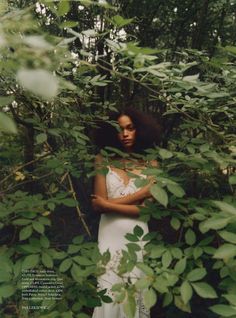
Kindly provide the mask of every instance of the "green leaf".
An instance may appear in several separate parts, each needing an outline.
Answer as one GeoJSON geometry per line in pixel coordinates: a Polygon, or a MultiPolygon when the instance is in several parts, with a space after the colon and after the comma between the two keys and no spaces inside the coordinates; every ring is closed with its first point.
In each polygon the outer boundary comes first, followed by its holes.
{"type": "Polygon", "coordinates": [[[81,248],[81,246],[77,245],[73,245],[71,244],[68,246],[67,253],[72,254],[74,254],[78,252],[81,248]]]}
{"type": "Polygon", "coordinates": [[[129,243],[125,245],[128,247],[129,252],[136,252],[141,250],[141,248],[139,244],[133,243],[129,243]]]}
{"type": "Polygon", "coordinates": [[[52,50],[53,48],[53,46],[45,40],[43,36],[37,35],[28,35],[23,37],[23,42],[27,44],[29,46],[36,49],[41,50],[52,50]]]}
{"type": "Polygon", "coordinates": [[[131,233],[127,233],[125,236],[126,239],[132,242],[138,242],[139,240],[139,238],[135,235],[131,233]]]}
{"type": "Polygon", "coordinates": [[[223,317],[230,317],[236,315],[236,308],[229,305],[219,304],[218,305],[214,305],[208,308],[210,309],[210,310],[219,315],[223,317]]]}
{"type": "Polygon", "coordinates": [[[149,287],[151,283],[151,279],[147,276],[148,277],[143,277],[137,280],[135,283],[136,288],[141,289],[145,289],[149,287]]]}
{"type": "Polygon", "coordinates": [[[31,236],[32,232],[32,225],[29,225],[25,227],[20,231],[19,236],[20,241],[23,240],[25,240],[31,236]]]}
{"type": "Polygon", "coordinates": [[[149,309],[154,306],[157,300],[157,296],[155,290],[153,288],[149,288],[151,289],[146,290],[143,295],[144,306],[148,309],[149,309]]]}
{"type": "Polygon", "coordinates": [[[156,276],[154,283],[152,285],[158,292],[162,294],[168,292],[168,285],[169,285],[167,280],[162,276],[158,275],[160,276],[156,276]]]}
{"type": "Polygon", "coordinates": [[[42,254],[42,263],[48,268],[53,268],[53,261],[52,257],[48,254],[44,252],[42,254]]]}
{"type": "Polygon", "coordinates": [[[176,196],[176,197],[181,198],[185,195],[185,190],[184,192],[183,188],[176,184],[167,184],[167,186],[168,190],[176,196]]]}
{"type": "Polygon", "coordinates": [[[230,214],[236,216],[236,208],[234,206],[222,201],[213,201],[214,204],[222,211],[230,214]]]}
{"type": "Polygon", "coordinates": [[[140,237],[144,234],[144,232],[142,228],[140,226],[136,225],[133,232],[135,236],[140,237]]]}
{"type": "Polygon", "coordinates": [[[5,269],[0,269],[0,283],[5,282],[7,282],[11,280],[12,279],[11,274],[4,270],[5,269]]]}
{"type": "Polygon", "coordinates": [[[62,202],[65,206],[72,207],[78,206],[77,205],[77,201],[71,198],[65,198],[67,199],[63,199],[62,202]]]}
{"type": "Polygon", "coordinates": [[[161,204],[166,207],[167,207],[168,201],[168,196],[165,190],[156,184],[155,184],[151,186],[150,191],[153,197],[161,204]]]}
{"type": "Polygon", "coordinates": [[[200,283],[193,283],[191,284],[195,291],[200,297],[204,298],[208,298],[212,299],[217,298],[217,295],[214,289],[209,284],[202,282],[198,282],[200,283]]]}
{"type": "Polygon", "coordinates": [[[77,26],[79,22],[77,21],[65,21],[60,24],[60,28],[72,28],[77,26]]]}
{"type": "Polygon", "coordinates": [[[42,216],[44,217],[39,217],[38,220],[38,222],[42,224],[43,225],[51,226],[49,225],[51,225],[51,221],[48,217],[42,216]]]}
{"type": "Polygon", "coordinates": [[[74,244],[81,244],[82,243],[84,239],[83,235],[79,235],[79,236],[74,237],[72,241],[73,243],[74,244]]]}
{"type": "Polygon", "coordinates": [[[74,259],[73,260],[79,264],[80,265],[85,266],[92,265],[93,263],[91,260],[86,257],[82,256],[76,256],[72,258],[74,259]]]}
{"type": "Polygon", "coordinates": [[[184,281],[180,287],[180,293],[183,300],[184,304],[187,304],[192,297],[193,292],[192,289],[191,285],[186,281],[184,281]]]}
{"type": "Polygon", "coordinates": [[[37,144],[41,144],[45,142],[46,140],[47,142],[47,134],[43,133],[41,133],[37,135],[36,138],[36,142],[37,144]]]}
{"type": "Polygon", "coordinates": [[[172,293],[169,293],[169,292],[164,295],[163,303],[163,307],[165,307],[169,305],[173,301],[173,297],[172,293]]]}
{"type": "Polygon", "coordinates": [[[60,1],[58,8],[57,13],[58,16],[62,16],[68,13],[70,9],[70,4],[68,0],[64,0],[60,1]]]}
{"type": "Polygon", "coordinates": [[[191,309],[189,303],[185,304],[184,303],[182,299],[182,297],[175,295],[174,298],[174,302],[175,306],[181,310],[182,311],[189,313],[191,313],[191,309]]]}
{"type": "Polygon", "coordinates": [[[234,257],[236,254],[236,246],[232,244],[226,243],[225,243],[217,249],[213,256],[213,258],[227,259],[230,258],[234,257]]]}
{"type": "Polygon", "coordinates": [[[0,106],[5,106],[13,102],[14,100],[14,96],[12,95],[8,95],[10,96],[0,96],[0,106]]]}
{"type": "Polygon", "coordinates": [[[59,270],[61,272],[65,272],[70,268],[72,264],[72,260],[69,258],[68,258],[64,260],[63,261],[60,265],[59,270]]]}
{"type": "Polygon", "coordinates": [[[167,250],[162,256],[162,264],[164,268],[168,268],[171,263],[172,259],[172,257],[171,253],[167,250]]]}
{"type": "Polygon", "coordinates": [[[170,223],[173,229],[174,228],[176,230],[178,230],[180,228],[181,224],[181,223],[177,218],[173,217],[172,216],[170,223]]]}
{"type": "Polygon", "coordinates": [[[147,275],[152,276],[154,273],[152,268],[147,265],[143,263],[138,263],[137,262],[136,267],[140,269],[147,275]]]}
{"type": "Polygon", "coordinates": [[[183,253],[181,249],[176,247],[172,247],[171,249],[171,253],[173,257],[177,259],[181,259],[183,255],[183,253]]]}
{"type": "Polygon", "coordinates": [[[199,76],[199,74],[195,74],[195,75],[184,76],[182,80],[188,82],[196,82],[198,80],[199,76]]]}
{"type": "Polygon", "coordinates": [[[27,225],[31,223],[32,221],[28,219],[17,219],[13,221],[12,224],[17,225],[27,225]]]}
{"type": "Polygon", "coordinates": [[[162,159],[168,159],[172,157],[173,156],[172,152],[169,151],[165,149],[161,149],[160,148],[159,153],[162,159]]]}
{"type": "Polygon", "coordinates": [[[128,295],[127,299],[124,304],[123,306],[124,310],[125,315],[126,313],[127,318],[133,318],[135,315],[136,309],[136,305],[135,298],[133,296],[129,295],[128,295]]]}
{"type": "Polygon", "coordinates": [[[162,245],[156,245],[152,246],[152,247],[150,251],[150,257],[153,258],[157,258],[161,257],[164,252],[166,251],[166,247],[162,245]]]}
{"type": "Polygon", "coordinates": [[[203,249],[201,247],[197,246],[196,246],[193,251],[193,255],[195,260],[199,258],[202,254],[203,253],[203,249]]]}
{"type": "Polygon", "coordinates": [[[14,286],[8,284],[4,284],[0,286],[0,297],[7,298],[11,296],[15,293],[16,290],[14,286]]]}
{"type": "Polygon", "coordinates": [[[182,274],[184,271],[186,267],[186,259],[185,257],[181,259],[176,263],[176,264],[174,268],[174,271],[178,274],[182,274]]]}
{"type": "Polygon", "coordinates": [[[43,69],[22,69],[18,71],[16,78],[20,85],[25,89],[47,100],[53,99],[58,93],[58,82],[57,78],[47,71],[43,69]]]}
{"type": "Polygon", "coordinates": [[[225,231],[221,231],[217,233],[226,241],[231,243],[236,244],[236,234],[232,233],[232,232],[225,231]]]}
{"type": "Polygon", "coordinates": [[[1,112],[0,113],[0,131],[6,132],[9,133],[15,134],[17,133],[17,129],[15,124],[13,120],[8,116],[5,113],[1,112]]]}
{"type": "Polygon", "coordinates": [[[40,239],[40,243],[42,247],[47,249],[48,247],[49,249],[50,243],[50,242],[46,236],[41,236],[40,239]]]}
{"type": "Polygon", "coordinates": [[[232,305],[236,306],[236,295],[234,294],[223,294],[225,295],[221,295],[228,300],[232,305]]]}
{"type": "Polygon", "coordinates": [[[224,228],[230,221],[230,218],[221,218],[217,216],[213,216],[215,217],[212,217],[207,220],[200,223],[199,228],[202,233],[204,233],[211,229],[212,229],[216,230],[224,228]]]}
{"type": "Polygon", "coordinates": [[[185,240],[187,244],[192,246],[196,241],[196,236],[194,232],[193,233],[192,229],[189,228],[185,234],[185,240]]]}
{"type": "Polygon", "coordinates": [[[229,184],[234,185],[236,184],[236,175],[233,175],[229,177],[229,184]]]}
{"type": "Polygon", "coordinates": [[[25,257],[23,262],[22,263],[22,269],[31,269],[36,267],[36,266],[39,262],[39,255],[37,254],[32,254],[34,255],[30,255],[25,257]]]}
{"type": "Polygon", "coordinates": [[[112,17],[111,22],[115,25],[120,28],[131,23],[132,23],[133,19],[126,19],[119,15],[116,15],[112,17]]]}
{"type": "Polygon", "coordinates": [[[39,222],[35,221],[32,223],[32,224],[35,231],[36,231],[41,234],[43,234],[45,229],[44,230],[44,225],[39,222]]]}
{"type": "Polygon", "coordinates": [[[197,268],[195,269],[194,269],[190,272],[188,273],[186,278],[188,279],[186,280],[192,281],[190,282],[201,280],[207,273],[205,268],[197,268]]]}

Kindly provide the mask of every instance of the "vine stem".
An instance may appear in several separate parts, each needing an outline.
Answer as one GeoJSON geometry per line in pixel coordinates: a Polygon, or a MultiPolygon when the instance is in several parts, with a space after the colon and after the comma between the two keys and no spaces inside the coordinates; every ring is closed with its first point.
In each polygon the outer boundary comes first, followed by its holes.
{"type": "MultiPolygon", "coordinates": [[[[83,215],[78,205],[76,205],[76,209],[79,219],[81,222],[85,230],[89,236],[90,237],[91,237],[91,233],[83,217],[83,215]]],[[[76,200],[77,202],[76,195],[73,184],[70,174],[68,172],[67,177],[69,182],[70,188],[70,190],[75,201],[76,200]]]]}

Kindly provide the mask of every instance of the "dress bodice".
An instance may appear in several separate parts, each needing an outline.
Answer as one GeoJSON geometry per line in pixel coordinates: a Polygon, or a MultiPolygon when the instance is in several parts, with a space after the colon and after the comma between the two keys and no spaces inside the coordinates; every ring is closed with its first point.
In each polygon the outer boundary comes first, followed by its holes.
{"type": "MultiPolygon", "coordinates": [[[[118,198],[126,195],[135,193],[139,188],[137,188],[135,184],[135,179],[137,178],[130,178],[127,184],[125,184],[124,180],[120,177],[118,173],[113,170],[109,167],[108,168],[108,172],[106,176],[106,186],[107,188],[108,198],[118,198]]],[[[142,174],[140,177],[144,177],[142,174]]]]}

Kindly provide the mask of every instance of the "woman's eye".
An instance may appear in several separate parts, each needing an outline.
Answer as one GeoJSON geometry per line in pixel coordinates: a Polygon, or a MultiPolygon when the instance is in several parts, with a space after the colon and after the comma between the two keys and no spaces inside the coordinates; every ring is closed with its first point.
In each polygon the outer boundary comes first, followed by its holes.
{"type": "Polygon", "coordinates": [[[133,131],[134,129],[134,127],[129,127],[127,128],[129,131],[133,131]]]}

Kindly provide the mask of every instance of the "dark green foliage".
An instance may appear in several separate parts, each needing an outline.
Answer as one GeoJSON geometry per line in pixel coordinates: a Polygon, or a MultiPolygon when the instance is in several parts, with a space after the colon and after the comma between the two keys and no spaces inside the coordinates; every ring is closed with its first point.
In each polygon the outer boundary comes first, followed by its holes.
{"type": "MultiPolygon", "coordinates": [[[[149,221],[152,232],[144,236],[141,227],[127,234],[127,250],[123,252],[118,272],[124,276],[137,266],[145,275],[134,284],[129,281],[112,287],[117,301],[123,304],[127,317],[133,317],[135,310],[135,293],[142,289],[146,308],[152,308],[156,303],[158,313],[165,313],[166,317],[234,317],[236,313],[235,285],[236,239],[235,164],[236,151],[235,140],[235,75],[235,3],[227,1],[116,1],[111,4],[93,1],[68,1],[52,2],[46,0],[36,4],[32,1],[5,1],[0,6],[1,21],[0,36],[0,135],[1,192],[0,213],[1,246],[0,251],[0,289],[1,317],[72,317],[83,318],[91,316],[94,307],[111,300],[104,291],[97,291],[96,278],[103,273],[110,258],[109,250],[101,256],[95,243],[97,218],[92,213],[89,196],[92,192],[95,148],[92,131],[100,121],[107,120],[107,111],[131,104],[145,111],[151,111],[163,126],[163,134],[161,144],[146,151],[145,160],[158,159],[159,168],[146,168],[142,173],[157,179],[151,190],[154,199],[141,208],[141,218],[149,221]],[[65,290],[62,300],[50,302],[50,309],[43,312],[22,310],[20,279],[22,269],[54,269],[64,282],[65,290]],[[144,252],[144,262],[138,262],[139,252],[144,252]]],[[[136,179],[137,185],[142,186],[142,181],[136,179]]]]}

